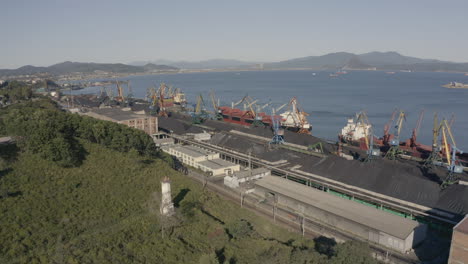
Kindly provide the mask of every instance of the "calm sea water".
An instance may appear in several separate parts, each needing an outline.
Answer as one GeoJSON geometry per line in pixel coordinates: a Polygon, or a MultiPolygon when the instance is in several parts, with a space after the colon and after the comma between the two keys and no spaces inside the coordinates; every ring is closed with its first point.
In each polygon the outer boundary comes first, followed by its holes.
{"type": "MultiPolygon", "coordinates": [[[[409,138],[416,124],[420,111],[424,109],[425,113],[417,141],[430,145],[432,138],[433,115],[436,111],[440,116],[449,119],[454,115],[455,121],[452,128],[455,139],[459,148],[468,151],[468,89],[447,89],[440,86],[451,81],[468,83],[468,76],[458,73],[448,73],[398,72],[392,74],[376,71],[350,71],[348,74],[333,78],[329,76],[330,72],[320,71],[253,71],[249,72],[225,72],[195,73],[135,76],[122,78],[131,82],[135,96],[141,98],[145,96],[147,88],[156,85],[162,82],[182,89],[186,94],[189,104],[195,104],[197,95],[201,93],[205,99],[207,107],[211,109],[209,94],[210,90],[214,90],[222,105],[230,106],[232,102],[238,101],[247,94],[263,104],[271,100],[277,106],[288,102],[291,97],[296,96],[302,108],[310,114],[309,120],[313,127],[313,134],[322,138],[335,140],[342,127],[346,125],[347,119],[360,110],[366,111],[370,120],[374,127],[375,134],[380,137],[383,133],[383,126],[389,120],[394,109],[398,108],[406,111],[407,119],[403,126],[401,134],[401,140],[409,138]]],[[[87,88],[79,93],[88,93],[97,92],[99,88],[87,88]]]]}

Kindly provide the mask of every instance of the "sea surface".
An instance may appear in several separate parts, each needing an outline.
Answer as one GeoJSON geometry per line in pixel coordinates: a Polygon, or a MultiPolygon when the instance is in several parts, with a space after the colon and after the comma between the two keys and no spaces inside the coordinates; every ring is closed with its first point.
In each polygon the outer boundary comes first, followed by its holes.
{"type": "MultiPolygon", "coordinates": [[[[418,141],[431,146],[434,113],[438,113],[439,117],[449,120],[454,116],[452,131],[458,148],[468,151],[468,89],[448,89],[441,86],[452,81],[468,83],[468,77],[460,73],[397,72],[393,74],[379,71],[350,71],[346,74],[331,78],[328,71],[247,71],[245,72],[225,72],[191,73],[132,76],[120,80],[130,80],[135,97],[144,98],[149,87],[158,86],[162,82],[180,88],[186,95],[190,105],[196,104],[197,95],[202,94],[208,110],[212,109],[209,93],[212,89],[223,105],[230,106],[232,102],[236,102],[248,95],[262,103],[270,102],[277,107],[288,102],[293,96],[297,97],[300,106],[309,114],[308,118],[313,127],[313,135],[326,139],[336,140],[338,134],[347,122],[347,118],[352,117],[359,111],[366,111],[376,136],[382,136],[384,124],[388,122],[395,108],[406,112],[406,120],[403,125],[400,140],[403,141],[410,137],[416,125],[420,112],[424,110],[423,120],[418,136],[418,141]]],[[[82,93],[98,93],[99,87],[91,87],[75,92],[82,93]]]]}

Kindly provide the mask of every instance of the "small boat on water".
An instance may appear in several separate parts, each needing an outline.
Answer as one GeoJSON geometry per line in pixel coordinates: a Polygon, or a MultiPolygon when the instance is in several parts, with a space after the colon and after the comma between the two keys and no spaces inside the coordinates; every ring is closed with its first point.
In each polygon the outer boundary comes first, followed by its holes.
{"type": "Polygon", "coordinates": [[[395,74],[395,72],[386,72],[386,74],[395,74]]]}

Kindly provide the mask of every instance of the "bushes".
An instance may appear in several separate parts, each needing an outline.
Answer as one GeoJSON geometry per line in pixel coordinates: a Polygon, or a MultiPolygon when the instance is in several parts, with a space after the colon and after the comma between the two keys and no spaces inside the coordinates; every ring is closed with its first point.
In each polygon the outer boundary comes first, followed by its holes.
{"type": "Polygon", "coordinates": [[[0,132],[18,137],[21,146],[26,150],[38,154],[45,159],[53,161],[62,166],[67,167],[76,166],[80,164],[84,158],[85,154],[81,145],[76,139],[77,138],[102,145],[109,148],[122,152],[127,152],[131,150],[135,150],[141,155],[165,158],[156,148],[151,137],[142,131],[128,127],[124,125],[69,113],[54,109],[54,105],[43,101],[49,100],[40,100],[31,105],[31,102],[23,104],[15,105],[2,114],[3,118],[0,119],[4,126],[3,131],[0,132]]]}

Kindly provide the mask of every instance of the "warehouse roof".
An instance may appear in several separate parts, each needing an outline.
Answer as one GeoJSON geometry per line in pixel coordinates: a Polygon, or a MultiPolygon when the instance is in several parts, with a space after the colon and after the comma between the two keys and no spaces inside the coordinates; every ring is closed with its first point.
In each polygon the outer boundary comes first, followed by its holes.
{"type": "Polygon", "coordinates": [[[210,169],[215,170],[230,167],[235,166],[236,164],[226,161],[222,159],[214,159],[210,160],[207,160],[199,162],[197,163],[204,166],[210,169]]]}
{"type": "Polygon", "coordinates": [[[176,146],[174,147],[167,147],[167,149],[171,148],[175,150],[191,157],[197,158],[198,157],[204,157],[209,154],[211,153],[207,151],[200,148],[190,148],[190,146],[176,146]]]}
{"type": "MultiPolygon", "coordinates": [[[[130,111],[124,111],[120,109],[116,108],[104,108],[100,109],[94,109],[89,113],[92,113],[106,117],[116,121],[121,121],[134,119],[138,119],[148,117],[143,115],[138,115],[130,111]]],[[[90,115],[94,117],[96,116],[92,115],[90,115]]]]}
{"type": "Polygon", "coordinates": [[[406,239],[419,224],[415,221],[397,216],[387,212],[379,210],[351,201],[344,199],[322,191],[317,190],[295,182],[278,177],[272,176],[268,176],[257,181],[256,185],[293,199],[315,207],[358,223],[383,232],[401,239],[406,239]]]}
{"type": "Polygon", "coordinates": [[[266,168],[262,167],[257,168],[252,170],[247,170],[236,172],[234,174],[235,177],[239,178],[243,178],[250,177],[250,175],[255,176],[259,174],[261,174],[265,173],[270,172],[270,170],[266,168]]]}

